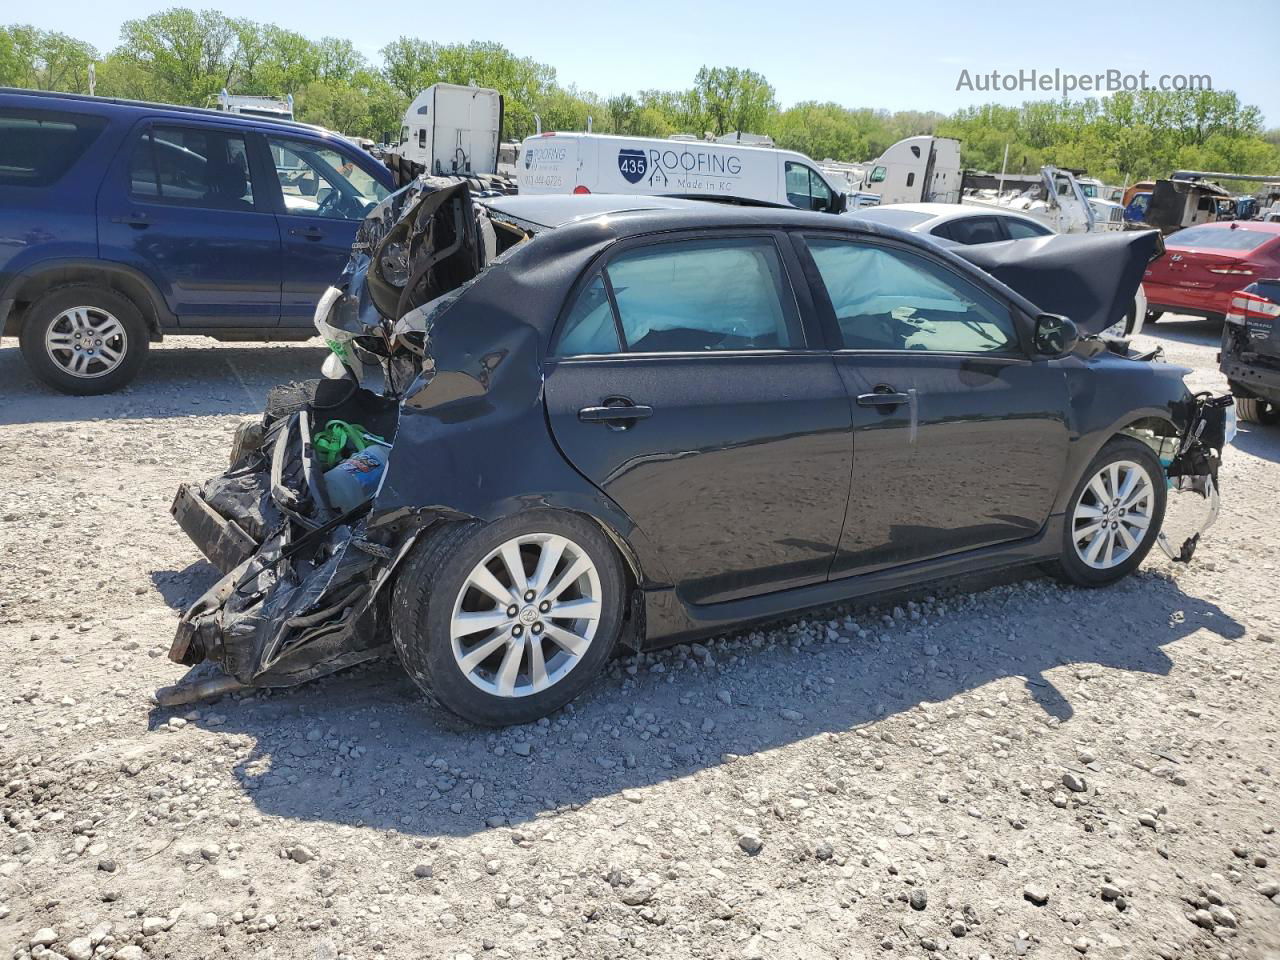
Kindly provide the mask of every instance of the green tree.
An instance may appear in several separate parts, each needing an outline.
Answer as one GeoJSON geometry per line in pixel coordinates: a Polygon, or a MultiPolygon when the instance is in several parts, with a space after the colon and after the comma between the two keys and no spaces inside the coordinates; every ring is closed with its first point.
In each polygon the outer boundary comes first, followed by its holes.
{"type": "Polygon", "coordinates": [[[731,132],[758,132],[763,129],[770,116],[777,108],[774,91],[763,76],[755,71],[733,67],[711,67],[703,66],[695,76],[694,87],[702,112],[710,121],[712,133],[717,136],[731,132]]]}
{"type": "Polygon", "coordinates": [[[118,55],[144,69],[153,76],[155,88],[162,98],[177,102],[203,104],[223,89],[232,87],[238,60],[240,25],[216,11],[197,12],[183,8],[175,8],[140,19],[126,21],[121,28],[121,44],[118,55]]]}
{"type": "Polygon", "coordinates": [[[14,25],[0,29],[0,84],[46,90],[57,90],[82,93],[88,91],[88,67],[97,57],[97,52],[92,46],[60,32],[39,30],[30,26],[14,25]]]}

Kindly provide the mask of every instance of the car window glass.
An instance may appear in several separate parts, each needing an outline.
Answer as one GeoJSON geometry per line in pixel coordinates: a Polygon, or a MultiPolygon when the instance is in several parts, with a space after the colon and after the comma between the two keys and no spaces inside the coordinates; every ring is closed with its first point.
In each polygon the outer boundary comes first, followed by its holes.
{"type": "Polygon", "coordinates": [[[286,210],[290,214],[335,219],[358,220],[389,194],[387,190],[349,157],[333,149],[306,141],[269,137],[268,146],[280,185],[286,210]]]}
{"type": "Polygon", "coordinates": [[[912,350],[983,353],[1016,349],[1016,331],[1008,309],[976,286],[924,257],[900,250],[826,238],[810,238],[808,243],[835,312],[844,348],[880,350],[912,350]]]}
{"type": "Polygon", "coordinates": [[[994,218],[988,217],[973,217],[953,220],[950,225],[950,237],[957,242],[968,245],[988,243],[1004,239],[994,218]]]}
{"type": "Polygon", "coordinates": [[[808,210],[825,211],[831,209],[833,196],[831,190],[816,172],[806,165],[792,162],[785,162],[786,189],[788,201],[792,206],[808,210]]]}
{"type": "MultiPolygon", "coordinates": [[[[611,286],[624,340],[621,348],[630,352],[682,352],[784,348],[803,345],[794,298],[787,283],[778,251],[771,238],[743,238],[739,239],[674,241],[640,247],[614,257],[605,268],[605,282],[611,286]]],[[[606,331],[599,290],[589,285],[567,319],[559,353],[597,352],[611,341],[606,331]]]]}
{"type": "Polygon", "coordinates": [[[1044,227],[1014,218],[1005,218],[1003,222],[1011,239],[1022,239],[1049,235],[1051,231],[1044,227]]]}
{"type": "Polygon", "coordinates": [[[0,109],[0,186],[42,187],[51,185],[61,178],[89,147],[108,122],[103,117],[47,111],[0,109]]]}
{"type": "Polygon", "coordinates": [[[566,318],[559,342],[559,354],[570,355],[614,353],[621,351],[617,333],[617,327],[602,276],[597,274],[579,295],[572,310],[566,318]]]}
{"type": "Polygon", "coordinates": [[[158,125],[149,129],[136,143],[130,162],[131,191],[134,195],[161,201],[232,210],[252,210],[254,199],[245,143],[242,137],[214,129],[158,125]]]}
{"type": "Polygon", "coordinates": [[[1170,249],[1197,249],[1201,248],[1243,251],[1251,251],[1277,235],[1240,226],[1226,227],[1200,225],[1179,231],[1171,236],[1168,242],[1170,249]]]}

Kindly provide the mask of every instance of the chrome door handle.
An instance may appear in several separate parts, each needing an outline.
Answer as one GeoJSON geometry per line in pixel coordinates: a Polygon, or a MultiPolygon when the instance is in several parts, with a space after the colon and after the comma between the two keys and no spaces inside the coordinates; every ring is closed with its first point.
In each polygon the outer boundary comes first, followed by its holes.
{"type": "Polygon", "coordinates": [[[630,405],[595,406],[581,408],[578,412],[578,420],[587,423],[614,423],[631,421],[648,418],[653,414],[652,406],[628,404],[630,405]]]}
{"type": "Polygon", "coordinates": [[[894,392],[874,392],[856,396],[856,401],[859,406],[878,407],[889,407],[909,403],[911,399],[910,394],[894,392]]]}

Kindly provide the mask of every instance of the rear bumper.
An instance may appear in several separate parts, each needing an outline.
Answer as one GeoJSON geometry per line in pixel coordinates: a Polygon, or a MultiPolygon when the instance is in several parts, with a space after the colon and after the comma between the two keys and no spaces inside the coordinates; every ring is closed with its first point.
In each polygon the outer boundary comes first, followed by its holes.
{"type": "Polygon", "coordinates": [[[1220,369],[1230,382],[1234,390],[1275,403],[1280,403],[1280,364],[1274,366],[1248,362],[1234,353],[1223,351],[1220,362],[1220,369]]]}
{"type": "Polygon", "coordinates": [[[1146,277],[1142,283],[1148,300],[1148,310],[1187,314],[1221,319],[1228,311],[1232,291],[1226,290],[1190,288],[1164,283],[1146,277]]]}

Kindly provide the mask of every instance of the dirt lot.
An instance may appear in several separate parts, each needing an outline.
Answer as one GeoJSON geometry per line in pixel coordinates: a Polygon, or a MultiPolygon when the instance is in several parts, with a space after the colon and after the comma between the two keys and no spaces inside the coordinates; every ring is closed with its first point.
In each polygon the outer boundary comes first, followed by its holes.
{"type": "MultiPolygon", "coordinates": [[[[837,610],[617,664],[585,698],[549,722],[495,733],[449,724],[426,707],[395,662],[374,664],[297,689],[173,711],[156,709],[150,694],[183,672],[164,657],[179,611],[215,578],[166,512],[176,485],[220,470],[237,420],[257,412],[271,383],[313,375],[323,354],[313,347],[215,346],[203,340],[164,344],[132,390],[108,398],[64,398],[33,384],[9,339],[0,350],[0,718],[0,942],[20,958],[587,958],[784,958],[955,957],[1280,958],[1280,684],[1280,430],[1244,428],[1224,467],[1224,515],[1189,570],[1152,556],[1139,575],[1108,591],[1082,592],[1036,577],[937,588],[874,607],[837,610]]],[[[1219,386],[1212,324],[1177,320],[1154,328],[1170,359],[1196,366],[1195,385],[1219,386]]]]}

